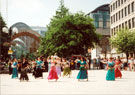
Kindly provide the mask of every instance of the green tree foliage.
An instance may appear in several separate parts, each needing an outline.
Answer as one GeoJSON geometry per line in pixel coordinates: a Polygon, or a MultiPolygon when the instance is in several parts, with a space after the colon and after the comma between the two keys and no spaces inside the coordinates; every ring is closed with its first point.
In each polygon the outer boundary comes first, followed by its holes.
{"type": "Polygon", "coordinates": [[[126,53],[127,56],[127,58],[130,53],[135,53],[135,31],[131,31],[128,29],[123,29],[119,31],[115,34],[117,35],[112,36],[111,39],[111,43],[113,47],[118,48],[116,49],[120,52],[126,53]]]}
{"type": "Polygon", "coordinates": [[[9,46],[4,46],[4,43],[10,40],[9,37],[9,35],[8,34],[3,32],[2,29],[4,27],[6,27],[6,24],[1,15],[0,13],[0,55],[4,56],[1,58],[8,57],[8,52],[9,46]]]}
{"type": "Polygon", "coordinates": [[[84,46],[85,48],[85,49],[94,47],[95,43],[98,43],[99,41],[99,34],[98,36],[95,32],[95,28],[93,24],[92,23],[92,19],[88,16],[81,12],[73,14],[69,13],[68,9],[64,6],[63,0],[60,2],[60,6],[59,8],[56,12],[56,16],[54,16],[51,20],[50,24],[47,26],[48,30],[45,34],[45,37],[43,38],[41,38],[41,42],[39,50],[39,53],[48,56],[56,54],[61,57],[67,57],[72,55],[73,54],[83,54],[85,53],[84,46]]]}

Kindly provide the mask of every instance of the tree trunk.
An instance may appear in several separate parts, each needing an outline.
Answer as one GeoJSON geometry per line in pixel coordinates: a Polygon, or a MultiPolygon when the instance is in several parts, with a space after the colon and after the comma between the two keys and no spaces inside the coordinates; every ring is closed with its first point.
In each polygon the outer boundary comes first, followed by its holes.
{"type": "Polygon", "coordinates": [[[129,53],[127,51],[126,55],[127,63],[128,61],[129,53]]]}

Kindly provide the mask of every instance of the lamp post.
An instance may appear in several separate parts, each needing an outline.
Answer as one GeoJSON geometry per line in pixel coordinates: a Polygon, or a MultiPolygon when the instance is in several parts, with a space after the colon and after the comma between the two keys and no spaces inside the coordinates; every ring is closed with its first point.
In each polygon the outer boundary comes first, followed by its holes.
{"type": "Polygon", "coordinates": [[[9,41],[4,43],[8,44],[9,47],[10,45],[8,52],[8,53],[10,56],[11,59],[13,53],[12,48],[11,38],[12,36],[12,32],[13,30],[13,33],[18,33],[18,31],[16,27],[14,27],[11,31],[11,29],[6,28],[8,27],[3,27],[2,30],[3,32],[8,34],[9,36],[9,41]]]}

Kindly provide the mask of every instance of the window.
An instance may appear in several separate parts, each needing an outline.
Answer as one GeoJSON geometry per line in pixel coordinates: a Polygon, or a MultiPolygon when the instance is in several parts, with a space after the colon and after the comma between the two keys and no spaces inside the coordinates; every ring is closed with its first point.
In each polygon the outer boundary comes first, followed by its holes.
{"type": "Polygon", "coordinates": [[[119,12],[119,21],[121,16],[120,14],[120,10],[119,12]]]}
{"type": "Polygon", "coordinates": [[[116,9],[117,7],[117,0],[116,2],[116,9]]]}
{"type": "Polygon", "coordinates": [[[116,22],[118,19],[117,16],[118,18],[118,13],[116,13],[116,22]]]}
{"type": "Polygon", "coordinates": [[[122,23],[122,29],[124,29],[124,23],[122,23]]]}
{"type": "Polygon", "coordinates": [[[126,0],[123,1],[126,2],[126,0]]]}
{"type": "Polygon", "coordinates": [[[121,30],[121,25],[119,25],[119,30],[121,30]]]}
{"type": "Polygon", "coordinates": [[[135,18],[132,18],[132,26],[134,29],[135,25],[135,18]]]}
{"type": "Polygon", "coordinates": [[[121,4],[123,4],[123,0],[121,0],[121,4]]]}
{"type": "Polygon", "coordinates": [[[122,15],[122,19],[123,17],[123,10],[122,8],[122,14],[121,12],[122,15]]]}
{"type": "Polygon", "coordinates": [[[115,14],[113,18],[114,18],[114,24],[115,22],[115,14]]]}
{"type": "Polygon", "coordinates": [[[131,29],[131,20],[128,21],[129,29],[131,29]]]}
{"type": "Polygon", "coordinates": [[[128,6],[128,14],[130,14],[130,3],[128,6]]]}
{"type": "Polygon", "coordinates": [[[127,16],[127,7],[125,7],[125,16],[127,16]]]}
{"type": "Polygon", "coordinates": [[[134,3],[133,1],[131,5],[132,7],[132,12],[134,12],[134,3]]]}
{"type": "Polygon", "coordinates": [[[125,28],[127,28],[127,20],[125,23],[125,28]]]}
{"type": "Polygon", "coordinates": [[[115,10],[115,3],[113,3],[113,10],[115,10]]]}
{"type": "Polygon", "coordinates": [[[113,17],[111,15],[111,25],[113,22],[113,17]]]}
{"type": "Polygon", "coordinates": [[[111,13],[112,11],[112,4],[111,6],[111,13]]]}
{"type": "Polygon", "coordinates": [[[118,0],[118,6],[120,6],[120,0],[118,0]]]}

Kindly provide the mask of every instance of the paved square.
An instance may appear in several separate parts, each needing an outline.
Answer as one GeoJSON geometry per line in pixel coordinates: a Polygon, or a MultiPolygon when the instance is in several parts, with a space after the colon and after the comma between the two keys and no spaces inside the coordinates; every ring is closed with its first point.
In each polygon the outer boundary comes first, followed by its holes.
{"type": "Polygon", "coordinates": [[[123,75],[122,79],[116,79],[116,81],[107,81],[105,80],[106,74],[107,71],[103,70],[89,70],[88,72],[89,76],[89,80],[88,82],[84,81],[78,82],[78,80],[76,78],[79,71],[77,70],[73,71],[72,70],[72,74],[71,78],[65,77],[64,78],[62,77],[59,78],[58,82],[52,81],[48,82],[47,78],[48,74],[49,73],[44,73],[44,79],[36,79],[31,75],[33,74],[28,74],[30,81],[28,82],[20,82],[19,79],[11,79],[11,75],[5,74],[1,74],[0,77],[0,85],[1,95],[6,94],[4,95],[9,94],[15,95],[16,93],[17,95],[21,94],[25,95],[25,94],[29,95],[27,94],[135,94],[135,72],[126,71],[122,71],[122,75],[123,75]]]}

